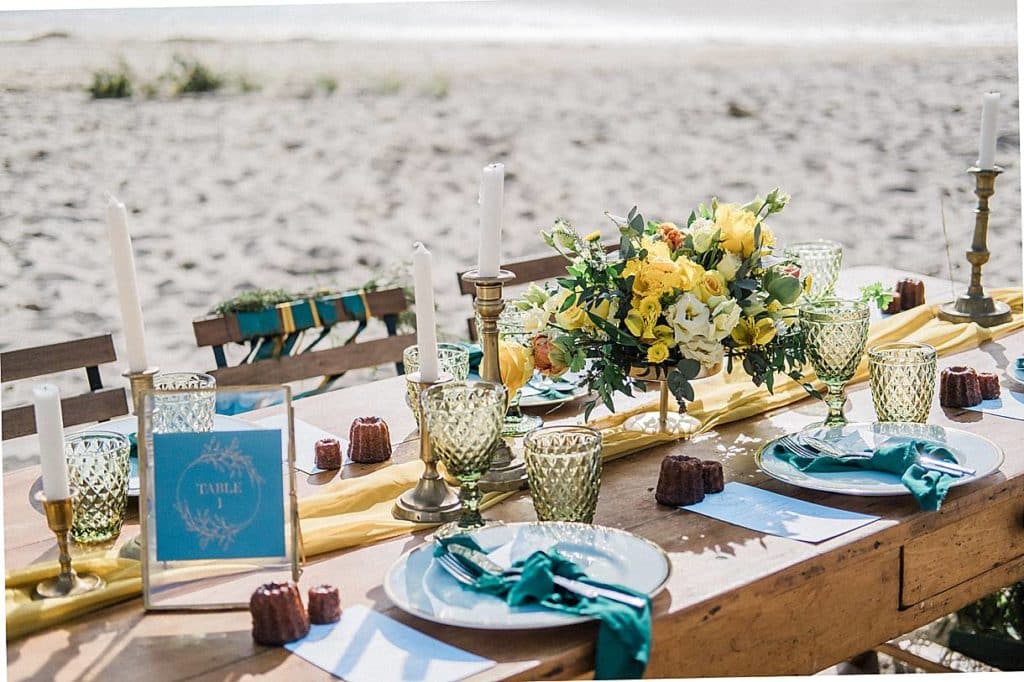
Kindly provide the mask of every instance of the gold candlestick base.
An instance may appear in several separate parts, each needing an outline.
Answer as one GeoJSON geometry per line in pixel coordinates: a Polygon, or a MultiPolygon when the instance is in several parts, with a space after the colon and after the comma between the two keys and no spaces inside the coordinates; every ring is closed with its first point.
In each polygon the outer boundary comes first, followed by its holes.
{"type": "MultiPolygon", "coordinates": [[[[483,355],[479,374],[483,380],[502,385],[499,360],[498,319],[504,308],[503,286],[516,278],[512,272],[500,269],[496,276],[481,276],[476,269],[463,274],[464,281],[474,284],[476,291],[474,306],[482,322],[480,338],[483,355]]],[[[490,470],[480,479],[479,486],[483,492],[506,492],[528,488],[525,462],[513,456],[511,449],[505,439],[501,439],[493,455],[490,470]]]]}
{"type": "Polygon", "coordinates": [[[68,535],[72,525],[73,515],[72,497],[58,500],[47,500],[41,492],[38,498],[42,500],[48,525],[56,536],[59,549],[59,557],[60,573],[54,578],[43,580],[36,587],[35,592],[41,598],[51,598],[66,597],[90,592],[105,586],[105,581],[97,575],[88,573],[77,574],[71,566],[71,559],[68,548],[68,535]]]}
{"type": "Polygon", "coordinates": [[[658,383],[660,388],[659,401],[659,409],[658,413],[648,412],[635,415],[626,420],[623,424],[623,429],[627,431],[655,435],[661,434],[690,437],[696,433],[700,426],[700,421],[688,415],[668,411],[669,393],[670,393],[665,371],[659,371],[659,367],[631,367],[630,376],[641,381],[658,383]]]}
{"type": "MultiPolygon", "coordinates": [[[[408,490],[399,497],[392,510],[393,518],[422,523],[443,523],[456,520],[461,512],[461,505],[457,495],[451,489],[438,472],[424,409],[421,402],[417,411],[419,415],[420,458],[424,463],[424,471],[415,488],[408,490]]],[[[436,381],[423,381],[419,371],[406,376],[410,387],[415,386],[415,400],[419,401],[423,391],[433,385],[447,383],[453,380],[452,374],[441,373],[436,381]]]]}
{"type": "MultiPolygon", "coordinates": [[[[154,388],[154,378],[159,372],[159,368],[154,366],[139,372],[124,371],[123,376],[129,380],[133,407],[133,414],[140,420],[143,412],[142,397],[142,390],[154,388]]],[[[122,546],[119,551],[119,557],[128,559],[141,560],[142,552],[142,535],[138,534],[122,546]]],[[[141,432],[141,423],[137,428],[136,434],[141,432]]],[[[138,512],[142,514],[143,510],[138,512]]]]}
{"type": "Polygon", "coordinates": [[[987,239],[989,216],[989,199],[993,195],[996,178],[1003,170],[997,166],[991,169],[970,168],[967,172],[975,176],[978,203],[975,211],[976,217],[971,249],[965,254],[971,266],[971,280],[967,293],[948,303],[941,305],[938,315],[940,319],[956,323],[974,322],[984,327],[991,327],[1011,321],[1011,312],[1009,306],[993,299],[985,294],[981,283],[982,269],[991,256],[987,248],[987,239]]]}

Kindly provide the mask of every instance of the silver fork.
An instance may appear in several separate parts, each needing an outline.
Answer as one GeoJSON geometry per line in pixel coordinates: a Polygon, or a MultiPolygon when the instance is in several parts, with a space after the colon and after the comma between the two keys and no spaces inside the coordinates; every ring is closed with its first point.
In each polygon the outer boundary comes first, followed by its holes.
{"type": "MultiPolygon", "coordinates": [[[[873,453],[846,451],[837,446],[822,439],[804,434],[800,434],[798,438],[788,434],[779,440],[783,445],[798,455],[816,457],[823,454],[845,460],[865,460],[873,458],[873,453]]],[[[976,471],[955,463],[930,457],[922,451],[919,444],[916,451],[915,462],[924,468],[958,477],[975,475],[976,471]]]]}
{"type": "MultiPolygon", "coordinates": [[[[615,591],[600,588],[556,575],[552,577],[554,583],[570,592],[592,599],[602,596],[615,601],[640,609],[644,608],[647,604],[645,600],[615,591]]],[[[473,585],[477,580],[453,555],[446,553],[436,558],[440,566],[458,582],[465,585],[473,585]]],[[[510,571],[506,573],[512,577],[518,576],[520,572],[510,571]]]]}

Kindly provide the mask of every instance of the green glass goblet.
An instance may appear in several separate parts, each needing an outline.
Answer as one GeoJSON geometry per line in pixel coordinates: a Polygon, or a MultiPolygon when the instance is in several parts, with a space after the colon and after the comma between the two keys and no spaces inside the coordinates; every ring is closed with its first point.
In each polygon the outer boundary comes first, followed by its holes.
{"type": "Polygon", "coordinates": [[[791,258],[799,263],[802,275],[811,275],[811,285],[807,297],[814,299],[825,296],[833,296],[834,288],[842,265],[843,251],[842,245],[837,242],[826,240],[815,240],[817,241],[800,242],[787,245],[783,251],[784,257],[791,258]]]}
{"type": "Polygon", "coordinates": [[[848,423],[843,413],[845,402],[845,385],[853,376],[863,356],[869,330],[869,307],[865,302],[828,297],[804,303],[799,309],[799,321],[807,355],[818,377],[827,387],[826,403],[828,407],[828,414],[823,424],[827,426],[840,426],[848,423]]]}
{"type": "MultiPolygon", "coordinates": [[[[469,351],[464,347],[458,344],[446,343],[438,343],[439,371],[443,374],[450,374],[457,381],[465,381],[469,373],[470,365],[469,351]]],[[[420,369],[419,352],[419,345],[411,345],[404,350],[403,355],[404,370],[407,377],[414,374],[420,369]]],[[[413,414],[417,424],[419,423],[419,405],[416,384],[411,382],[407,382],[406,402],[413,414]]]]}
{"type": "Polygon", "coordinates": [[[480,527],[486,523],[480,514],[479,507],[482,494],[478,486],[479,479],[489,469],[493,451],[500,438],[506,403],[506,392],[503,386],[487,382],[450,382],[430,387],[421,393],[422,408],[425,414],[430,437],[438,457],[449,473],[460,482],[459,496],[463,512],[458,520],[441,528],[438,533],[442,535],[480,527]]]}
{"type": "MultiPolygon", "coordinates": [[[[528,312],[520,309],[513,305],[507,303],[497,322],[499,339],[517,344],[529,348],[535,332],[527,331],[528,312]]],[[[524,414],[520,408],[521,389],[510,395],[503,427],[503,435],[513,437],[521,436],[543,425],[543,420],[540,416],[524,414]]],[[[477,318],[478,336],[481,336],[482,321],[478,313],[477,318]]]]}

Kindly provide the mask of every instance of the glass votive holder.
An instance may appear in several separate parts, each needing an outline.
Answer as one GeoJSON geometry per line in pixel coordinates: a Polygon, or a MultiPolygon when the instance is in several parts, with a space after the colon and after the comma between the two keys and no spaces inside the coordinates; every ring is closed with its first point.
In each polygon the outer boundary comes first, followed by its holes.
{"type": "Polygon", "coordinates": [[[801,275],[805,276],[809,274],[811,278],[809,297],[813,299],[823,296],[832,294],[841,268],[843,256],[843,248],[840,243],[828,240],[814,240],[816,241],[799,242],[787,245],[783,252],[784,257],[795,259],[800,265],[801,275]]]}
{"type": "Polygon", "coordinates": [[[593,429],[577,426],[551,426],[535,429],[524,437],[524,456],[531,494],[538,519],[542,521],[567,521],[591,523],[595,514],[600,485],[602,462],[602,436],[593,429]]]}
{"type": "Polygon", "coordinates": [[[124,521],[128,487],[130,442],[126,436],[114,432],[90,431],[70,436],[65,441],[65,458],[67,463],[69,482],[76,491],[73,501],[73,520],[70,534],[75,541],[81,543],[97,543],[112,540],[119,535],[124,521]]]}
{"type": "Polygon", "coordinates": [[[167,393],[156,393],[153,397],[152,433],[208,432],[213,430],[216,405],[216,379],[209,374],[193,372],[158,373],[154,378],[154,388],[158,391],[175,391],[167,393]]]}
{"type": "MultiPolygon", "coordinates": [[[[470,366],[470,358],[468,349],[458,344],[448,343],[438,343],[439,373],[444,374],[450,374],[455,381],[465,381],[468,377],[470,366]]],[[[412,375],[420,369],[418,345],[413,345],[406,348],[403,353],[403,363],[406,376],[412,375]]],[[[417,424],[419,423],[419,403],[416,384],[407,381],[406,403],[412,411],[417,424]]]]}
{"type": "Polygon", "coordinates": [[[878,420],[882,422],[926,422],[932,406],[936,380],[936,349],[928,344],[909,342],[894,342],[874,346],[868,350],[871,393],[878,420]]]}

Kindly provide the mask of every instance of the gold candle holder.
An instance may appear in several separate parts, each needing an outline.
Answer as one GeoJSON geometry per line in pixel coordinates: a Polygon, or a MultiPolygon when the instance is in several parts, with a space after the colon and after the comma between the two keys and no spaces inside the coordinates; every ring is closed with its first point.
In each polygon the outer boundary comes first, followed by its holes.
{"type": "Polygon", "coordinates": [[[407,376],[409,387],[415,390],[414,400],[418,401],[420,457],[424,464],[424,470],[415,488],[407,491],[398,498],[392,510],[393,517],[399,519],[423,523],[443,523],[456,520],[462,511],[458,497],[439,474],[425,414],[420,398],[424,390],[433,385],[447,383],[453,380],[452,374],[441,373],[436,381],[423,381],[418,371],[407,376]]]}
{"type": "Polygon", "coordinates": [[[55,577],[41,581],[34,589],[39,598],[53,598],[64,597],[87,593],[105,586],[104,580],[97,575],[89,573],[77,574],[72,567],[70,554],[68,548],[68,536],[72,525],[73,515],[72,490],[72,497],[56,500],[48,500],[41,491],[37,496],[43,505],[48,526],[56,536],[59,550],[60,573],[55,577]]]}
{"type": "Polygon", "coordinates": [[[1003,169],[997,166],[990,169],[982,169],[974,166],[966,171],[975,176],[976,186],[975,193],[979,199],[974,212],[976,216],[971,248],[965,255],[971,266],[971,278],[967,293],[948,303],[941,305],[938,315],[940,319],[956,323],[974,322],[986,328],[1011,321],[1011,313],[1008,305],[994,300],[984,292],[981,282],[983,265],[988,262],[990,255],[987,245],[989,215],[988,201],[993,194],[996,179],[1003,169]]]}
{"type": "MultiPolygon", "coordinates": [[[[480,276],[477,270],[470,270],[462,276],[462,280],[475,285],[476,294],[474,306],[481,319],[480,339],[483,355],[480,370],[481,380],[502,385],[499,360],[498,319],[504,308],[503,286],[515,279],[515,274],[506,270],[499,270],[497,276],[480,276]]],[[[528,488],[525,462],[514,457],[508,444],[502,437],[492,456],[491,469],[480,479],[479,486],[483,492],[504,492],[528,488]]]]}
{"type": "MultiPolygon", "coordinates": [[[[133,412],[138,421],[136,434],[141,433],[141,421],[143,414],[142,394],[144,390],[151,390],[154,386],[154,378],[159,372],[159,368],[154,366],[139,372],[125,371],[122,375],[129,380],[132,398],[133,412]]],[[[138,534],[122,546],[119,552],[119,557],[137,560],[141,560],[142,550],[142,535],[138,534]]],[[[139,456],[139,470],[141,475],[142,460],[139,456]]],[[[139,514],[144,513],[140,508],[139,514]]],[[[137,448],[137,452],[141,452],[141,450],[137,448]]]]}
{"type": "Polygon", "coordinates": [[[140,372],[125,371],[122,376],[126,377],[129,381],[132,398],[133,413],[137,416],[142,414],[141,394],[144,389],[152,389],[154,386],[154,378],[159,372],[159,367],[150,367],[140,372]]]}

